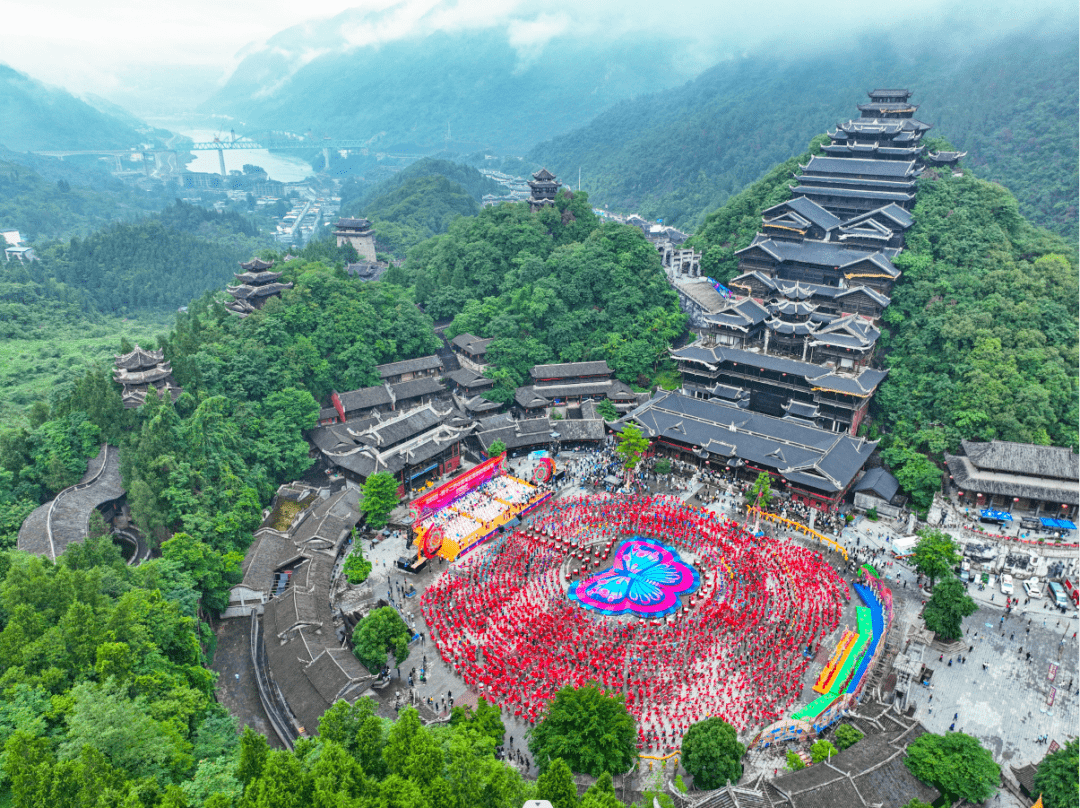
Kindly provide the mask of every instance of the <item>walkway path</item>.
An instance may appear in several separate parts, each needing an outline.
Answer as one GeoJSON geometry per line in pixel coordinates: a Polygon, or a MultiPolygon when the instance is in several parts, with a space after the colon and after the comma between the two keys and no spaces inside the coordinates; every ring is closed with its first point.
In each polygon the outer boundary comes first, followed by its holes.
{"type": "Polygon", "coordinates": [[[95,507],[124,495],[120,474],[119,449],[104,444],[97,456],[89,461],[87,471],[79,483],[61,491],[52,501],[36,509],[27,518],[20,529],[17,545],[18,549],[55,560],[71,542],[84,540],[89,532],[89,518],[95,507]]]}

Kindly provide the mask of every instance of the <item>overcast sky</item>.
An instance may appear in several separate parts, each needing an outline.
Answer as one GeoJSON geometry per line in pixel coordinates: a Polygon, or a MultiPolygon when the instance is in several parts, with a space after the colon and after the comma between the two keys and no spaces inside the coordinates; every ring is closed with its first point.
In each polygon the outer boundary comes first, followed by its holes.
{"type": "Polygon", "coordinates": [[[804,0],[773,0],[763,3],[729,0],[679,0],[673,4],[649,0],[589,0],[583,3],[553,4],[544,0],[181,0],[0,0],[0,60],[41,80],[79,93],[92,92],[112,98],[133,81],[154,82],[153,67],[199,67],[197,75],[210,84],[228,74],[241,56],[284,29],[310,20],[331,17],[351,7],[371,11],[371,24],[351,25],[346,38],[355,46],[437,29],[505,26],[509,41],[524,50],[539,48],[547,38],[573,33],[595,36],[635,29],[685,35],[690,56],[699,53],[703,69],[715,54],[750,50],[763,42],[780,40],[786,50],[818,48],[886,27],[916,30],[922,25],[955,18],[957,27],[974,37],[1025,23],[1053,11],[1075,14],[1076,0],[987,0],[971,1],[911,0],[907,3],[815,3],[804,0]]]}

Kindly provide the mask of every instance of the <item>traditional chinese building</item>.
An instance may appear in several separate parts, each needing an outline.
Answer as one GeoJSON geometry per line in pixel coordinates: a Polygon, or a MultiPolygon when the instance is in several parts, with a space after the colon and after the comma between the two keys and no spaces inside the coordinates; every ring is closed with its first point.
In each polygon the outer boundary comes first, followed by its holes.
{"type": "Polygon", "coordinates": [[[960,454],[945,456],[950,476],[950,486],[963,504],[976,508],[1000,511],[1030,512],[1036,517],[1075,520],[1080,499],[1080,457],[1069,448],[1000,441],[980,442],[963,440],[960,454]]]}
{"type": "Polygon", "coordinates": [[[691,397],[739,402],[742,407],[777,417],[797,418],[829,432],[855,434],[868,410],[870,399],[888,373],[865,365],[841,370],[830,364],[819,364],[763,351],[723,347],[704,339],[671,353],[682,375],[683,391],[691,397]]]}
{"type": "Polygon", "coordinates": [[[225,289],[233,297],[233,301],[225,304],[227,309],[243,318],[262,307],[270,297],[279,296],[282,291],[293,288],[293,282],[280,283],[279,279],[282,273],[270,271],[275,263],[255,259],[239,264],[245,272],[233,274],[238,282],[238,286],[229,286],[225,289]]]}
{"type": "Polygon", "coordinates": [[[145,402],[148,391],[153,388],[159,395],[167,390],[174,402],[181,394],[183,389],[175,385],[172,375],[171,362],[164,360],[163,350],[147,351],[137,345],[130,353],[116,356],[116,369],[114,373],[114,380],[123,386],[122,397],[124,407],[130,409],[139,407],[145,402]]]}
{"type": "Polygon", "coordinates": [[[703,400],[676,392],[660,392],[611,427],[618,432],[628,423],[636,424],[650,440],[655,453],[714,470],[733,469],[754,475],[764,471],[775,477],[794,499],[818,507],[831,508],[837,506],[877,444],[860,438],[821,429],[803,419],[765,415],[720,399],[703,400]]]}
{"type": "Polygon", "coordinates": [[[554,205],[557,193],[561,185],[553,174],[545,168],[541,169],[532,175],[533,179],[528,182],[531,191],[529,199],[530,209],[534,211],[554,205]]]}
{"type": "Polygon", "coordinates": [[[375,264],[377,260],[373,230],[369,220],[362,218],[339,218],[333,233],[338,247],[351,244],[358,254],[360,261],[375,264]]]}

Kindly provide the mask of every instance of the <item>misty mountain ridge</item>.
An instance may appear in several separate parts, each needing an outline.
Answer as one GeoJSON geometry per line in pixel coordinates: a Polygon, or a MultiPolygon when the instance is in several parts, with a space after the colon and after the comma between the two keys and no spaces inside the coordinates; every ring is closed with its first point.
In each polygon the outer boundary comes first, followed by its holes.
{"type": "Polygon", "coordinates": [[[350,45],[343,31],[354,18],[350,11],[331,21],[288,29],[245,57],[224,86],[201,107],[201,112],[234,115],[250,130],[282,129],[364,139],[381,150],[393,150],[405,143],[432,150],[445,146],[448,129],[455,147],[520,154],[539,141],[583,125],[616,101],[679,84],[698,72],[684,57],[674,37],[633,34],[597,41],[566,34],[531,49],[500,28],[466,31],[441,31],[358,47],[350,45]]]}
{"type": "Polygon", "coordinates": [[[95,99],[95,105],[81,100],[65,90],[47,85],[4,64],[0,64],[0,144],[14,151],[108,148],[125,150],[151,138],[148,128],[132,116],[104,99],[95,99]]]}

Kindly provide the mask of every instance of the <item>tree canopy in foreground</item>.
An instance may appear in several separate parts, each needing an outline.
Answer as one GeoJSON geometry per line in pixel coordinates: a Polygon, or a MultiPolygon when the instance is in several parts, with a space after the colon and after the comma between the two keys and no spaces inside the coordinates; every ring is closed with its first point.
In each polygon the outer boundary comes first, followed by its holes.
{"type": "Polygon", "coordinates": [[[982,746],[977,739],[964,733],[951,732],[945,735],[926,734],[921,736],[908,746],[905,764],[916,778],[937,788],[950,804],[961,799],[974,803],[982,803],[995,792],[1000,781],[1000,768],[989,751],[982,746]]]}
{"type": "Polygon", "coordinates": [[[598,777],[605,772],[623,773],[630,769],[636,757],[636,730],[634,720],[625,706],[625,696],[604,694],[594,683],[580,688],[568,686],[561,689],[549,703],[545,717],[531,730],[528,744],[537,765],[544,772],[555,758],[562,758],[573,771],[598,777]]]}

